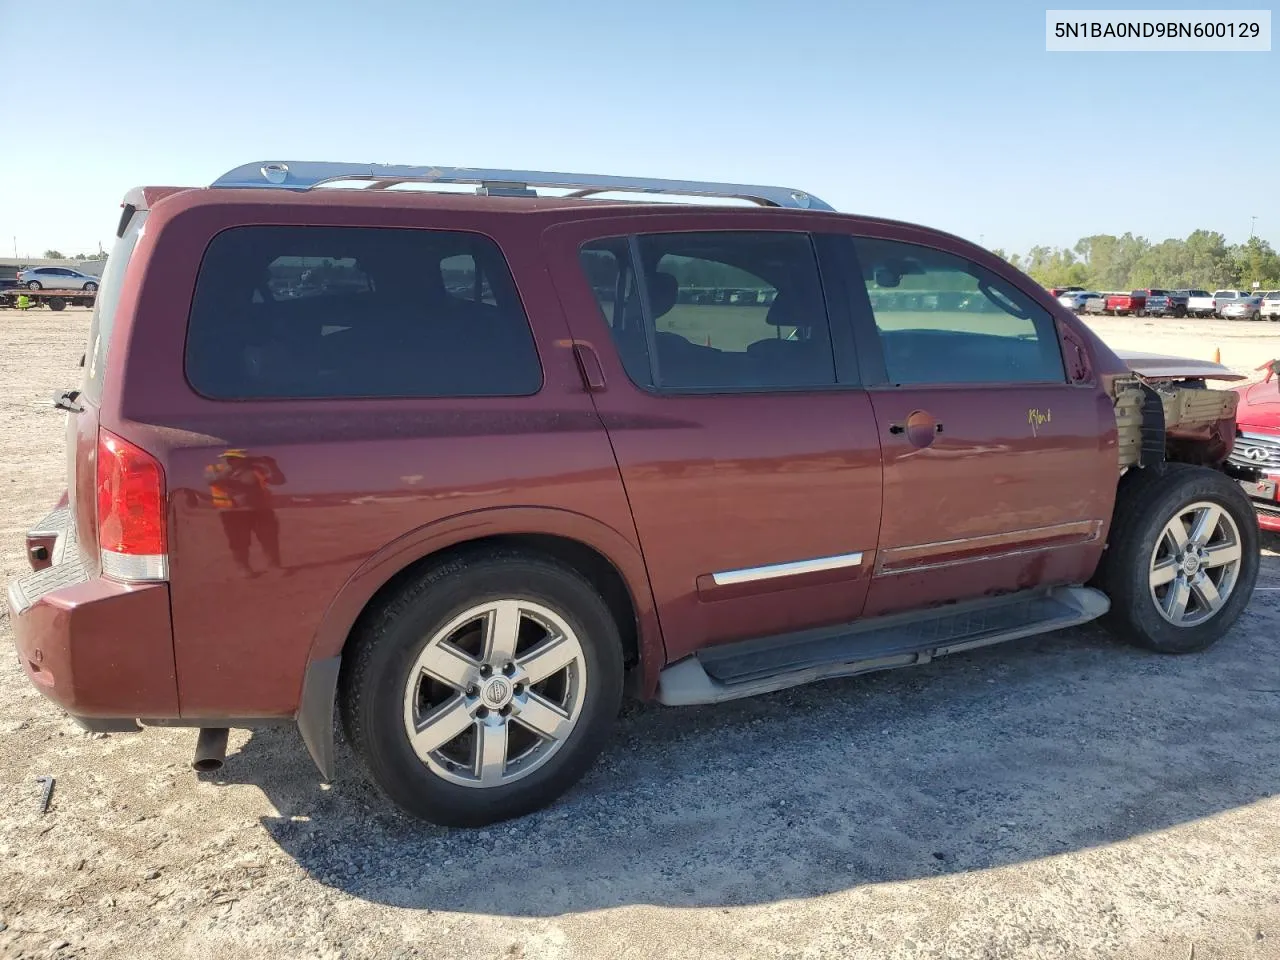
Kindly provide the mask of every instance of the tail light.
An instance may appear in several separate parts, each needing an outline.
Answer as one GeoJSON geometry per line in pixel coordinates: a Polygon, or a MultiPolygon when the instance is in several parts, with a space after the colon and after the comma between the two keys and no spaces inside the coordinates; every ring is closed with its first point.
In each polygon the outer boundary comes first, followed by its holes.
{"type": "Polygon", "coordinates": [[[161,464],[144,450],[105,430],[100,429],[97,454],[97,516],[99,544],[103,574],[125,581],[155,581],[167,579],[167,540],[165,526],[165,482],[161,464]]]}

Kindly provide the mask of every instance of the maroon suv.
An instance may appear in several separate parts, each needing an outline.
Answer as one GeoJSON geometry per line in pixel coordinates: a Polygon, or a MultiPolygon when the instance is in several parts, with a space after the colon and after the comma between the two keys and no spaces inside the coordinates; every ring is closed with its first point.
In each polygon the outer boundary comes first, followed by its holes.
{"type": "Polygon", "coordinates": [[[221,763],[227,727],[294,720],[324,776],[334,776],[334,710],[371,777],[406,811],[445,824],[480,824],[537,809],[576,782],[606,740],[623,692],[672,704],[707,703],[910,663],[1106,616],[1121,637],[1165,653],[1202,649],[1222,636],[1248,602],[1258,570],[1257,526],[1246,493],[1223,469],[1234,435],[1235,392],[1204,388],[1203,371],[1144,376],[1129,367],[1032,280],[976,245],[921,226],[838,214],[809,194],[781,188],[496,171],[274,163],[238,168],[207,189],[143,188],[128,195],[93,317],[82,389],[68,392],[68,497],[28,538],[34,571],[8,588],[18,652],[32,683],[91,730],[137,729],[137,723],[200,727],[199,766],[221,763]],[[590,195],[621,191],[739,197],[758,206],[617,202],[590,195]],[[383,188],[407,181],[478,184],[477,195],[383,188]],[[339,179],[366,180],[372,190],[323,189],[339,179]],[[569,190],[569,197],[537,197],[533,187],[569,190]]]}

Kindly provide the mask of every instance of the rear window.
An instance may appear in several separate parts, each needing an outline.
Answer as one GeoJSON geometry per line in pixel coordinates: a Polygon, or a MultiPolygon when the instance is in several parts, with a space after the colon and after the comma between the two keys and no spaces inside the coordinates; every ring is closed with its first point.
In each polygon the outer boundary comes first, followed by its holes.
{"type": "Polygon", "coordinates": [[[216,400],[264,399],[519,396],[538,392],[543,378],[532,333],[504,257],[493,240],[475,234],[411,229],[289,226],[250,226],[226,230],[211,241],[200,268],[189,323],[186,362],[187,377],[197,391],[216,400]]]}
{"type": "Polygon", "coordinates": [[[147,212],[137,212],[132,217],[123,234],[115,243],[103,271],[94,305],[85,360],[86,367],[84,393],[96,402],[101,397],[106,358],[121,292],[124,275],[147,218],[147,212]]]}

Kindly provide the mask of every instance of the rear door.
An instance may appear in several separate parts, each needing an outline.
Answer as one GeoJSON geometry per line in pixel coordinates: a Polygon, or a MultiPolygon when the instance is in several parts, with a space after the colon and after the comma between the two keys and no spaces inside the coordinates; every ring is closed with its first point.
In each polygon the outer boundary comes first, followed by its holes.
{"type": "Polygon", "coordinates": [[[555,227],[545,236],[549,257],[584,371],[617,458],[657,603],[670,661],[706,645],[851,620],[862,612],[880,520],[881,477],[879,443],[867,393],[859,386],[850,328],[844,304],[827,302],[818,276],[822,242],[801,229],[777,230],[778,214],[701,214],[696,218],[653,217],[638,222],[635,217],[555,227]]]}
{"type": "Polygon", "coordinates": [[[865,612],[871,615],[1048,584],[1084,582],[1091,574],[1102,549],[1101,537],[1113,503],[1116,479],[1115,423],[1112,409],[1084,364],[1072,363],[1075,383],[1067,378],[1056,319],[1025,290],[969,258],[934,246],[933,235],[902,230],[897,236],[855,237],[848,247],[853,302],[868,386],[884,456],[884,503],[878,560],[865,612]]]}

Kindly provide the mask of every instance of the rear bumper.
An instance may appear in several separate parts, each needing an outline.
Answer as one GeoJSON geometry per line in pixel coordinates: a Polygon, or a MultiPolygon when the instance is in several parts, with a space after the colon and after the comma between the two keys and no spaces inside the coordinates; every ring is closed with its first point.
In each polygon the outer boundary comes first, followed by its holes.
{"type": "Polygon", "coordinates": [[[59,560],[8,584],[7,599],[19,659],[31,682],[42,693],[91,729],[104,729],[102,721],[127,720],[138,717],[178,718],[179,712],[171,630],[168,585],[163,583],[132,585],[89,574],[83,563],[68,516],[63,516],[61,530],[43,529],[39,533],[54,536],[50,559],[59,560]]]}

